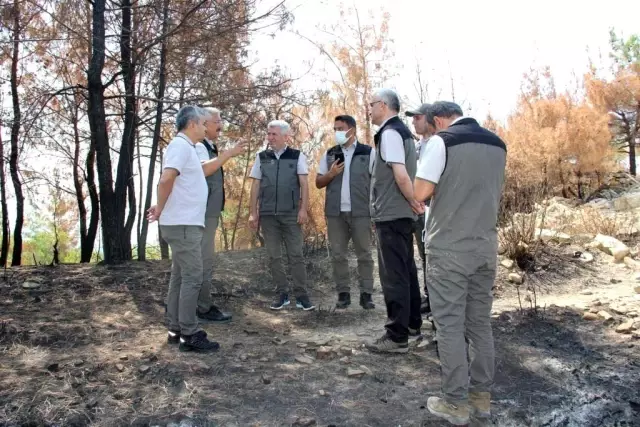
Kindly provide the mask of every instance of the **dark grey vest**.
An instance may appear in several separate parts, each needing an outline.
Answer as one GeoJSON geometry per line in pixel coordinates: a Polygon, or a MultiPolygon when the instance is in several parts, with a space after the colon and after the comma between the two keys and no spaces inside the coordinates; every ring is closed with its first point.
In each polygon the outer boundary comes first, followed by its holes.
{"type": "Polygon", "coordinates": [[[380,145],[382,133],[387,129],[393,129],[399,133],[403,140],[405,163],[406,169],[412,182],[415,177],[417,165],[416,152],[413,136],[409,130],[399,118],[395,116],[388,120],[379,130],[374,137],[376,149],[376,158],[371,183],[371,217],[373,222],[381,222],[404,218],[417,219],[417,215],[413,211],[409,203],[405,198],[395,180],[391,166],[382,159],[380,145]]]}
{"type": "MultiPolygon", "coordinates": [[[[370,217],[370,212],[369,202],[371,174],[369,170],[371,147],[357,142],[351,161],[349,176],[349,181],[351,204],[351,214],[355,217],[370,217]]],[[[342,174],[342,173],[334,178],[326,187],[325,208],[325,216],[339,216],[341,211],[342,174]]],[[[338,144],[327,151],[326,159],[327,161],[327,168],[330,169],[336,158],[336,155],[342,152],[342,148],[338,144]]]]}
{"type": "Polygon", "coordinates": [[[300,151],[287,147],[278,160],[273,150],[269,149],[259,153],[260,165],[262,176],[260,183],[259,206],[260,215],[297,215],[300,198],[300,187],[297,166],[300,151]]]}
{"type": "MultiPolygon", "coordinates": [[[[221,166],[215,173],[207,177],[206,178],[208,189],[208,196],[205,218],[212,218],[219,217],[221,212],[224,210],[225,199],[224,180],[224,172],[221,166]]],[[[218,150],[216,144],[210,145],[205,139],[201,143],[206,147],[210,160],[218,157],[218,150]]]]}
{"type": "Polygon", "coordinates": [[[464,118],[437,134],[444,140],[446,151],[446,166],[436,188],[435,194],[432,200],[426,227],[427,233],[427,250],[474,253],[482,256],[495,257],[497,252],[497,218],[504,177],[506,161],[506,145],[497,135],[482,127],[473,118],[464,118]]]}

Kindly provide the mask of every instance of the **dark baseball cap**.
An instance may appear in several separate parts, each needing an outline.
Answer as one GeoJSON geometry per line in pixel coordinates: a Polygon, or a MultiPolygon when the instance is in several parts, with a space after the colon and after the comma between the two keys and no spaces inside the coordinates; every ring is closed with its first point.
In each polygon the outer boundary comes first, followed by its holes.
{"type": "Polygon", "coordinates": [[[405,114],[406,116],[411,117],[418,115],[424,115],[427,113],[431,106],[431,104],[425,103],[416,108],[416,109],[406,111],[405,114]]]}

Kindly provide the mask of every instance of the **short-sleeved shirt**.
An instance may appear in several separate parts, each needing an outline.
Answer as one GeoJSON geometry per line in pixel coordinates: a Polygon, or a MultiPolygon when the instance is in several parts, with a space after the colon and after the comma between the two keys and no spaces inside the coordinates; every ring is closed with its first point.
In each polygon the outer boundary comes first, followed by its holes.
{"type": "MultiPolygon", "coordinates": [[[[381,158],[387,163],[392,164],[392,163],[405,164],[405,159],[404,142],[400,134],[394,129],[386,128],[381,135],[381,140],[379,146],[381,158]]],[[[380,125],[380,129],[384,126],[389,119],[388,119],[380,125]]]]}
{"type": "MultiPolygon", "coordinates": [[[[308,168],[306,156],[301,151],[297,163],[297,175],[308,175],[308,168]]],[[[258,180],[262,180],[262,172],[260,166],[259,151],[256,155],[255,161],[252,168],[250,173],[250,177],[258,180]]],[[[282,150],[276,151],[274,150],[275,155],[278,160],[283,153],[284,153],[287,147],[285,146],[282,150]]]]}
{"type": "Polygon", "coordinates": [[[208,194],[208,189],[203,169],[194,144],[186,135],[180,133],[172,139],[164,154],[163,170],[169,168],[175,169],[179,174],[176,178],[171,192],[159,219],[160,225],[194,225],[204,227],[205,212],[208,194]]]}
{"type": "MultiPolygon", "coordinates": [[[[351,161],[355,152],[358,142],[356,141],[346,149],[343,145],[341,149],[345,157],[345,166],[342,175],[341,198],[340,208],[341,212],[351,212],[350,174],[350,169],[351,161]]],[[[325,152],[320,161],[317,173],[320,175],[326,175],[328,172],[330,167],[327,163],[327,152],[325,152]]],[[[373,167],[375,160],[375,150],[373,147],[370,154],[369,167],[369,174],[373,173],[373,167]]]]}
{"type": "Polygon", "coordinates": [[[433,135],[422,148],[420,157],[418,161],[418,165],[416,174],[416,178],[422,179],[430,182],[434,184],[437,184],[444,170],[446,159],[446,149],[443,139],[437,135],[433,135]]]}

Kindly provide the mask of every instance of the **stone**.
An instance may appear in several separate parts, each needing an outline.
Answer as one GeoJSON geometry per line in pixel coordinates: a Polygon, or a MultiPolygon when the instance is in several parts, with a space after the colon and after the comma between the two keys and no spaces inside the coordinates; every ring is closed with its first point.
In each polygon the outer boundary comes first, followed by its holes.
{"type": "Polygon", "coordinates": [[[299,355],[295,357],[295,359],[296,361],[303,364],[312,364],[314,360],[309,357],[304,355],[299,355]]]}
{"type": "Polygon", "coordinates": [[[298,343],[297,342],[297,347],[302,348],[306,348],[307,346],[307,344],[305,343],[300,343],[302,342],[298,343]]]}
{"type": "Polygon", "coordinates": [[[613,206],[616,211],[626,211],[638,208],[640,207],[640,192],[632,192],[634,193],[629,193],[621,195],[613,200],[613,206]]]}
{"type": "Polygon", "coordinates": [[[514,261],[510,259],[505,259],[501,261],[501,266],[509,270],[511,270],[514,266],[514,261]]]}
{"type": "Polygon", "coordinates": [[[589,312],[583,314],[583,320],[592,321],[598,320],[599,318],[599,316],[597,314],[589,312]]]}
{"type": "Polygon", "coordinates": [[[626,334],[630,334],[634,329],[634,321],[632,320],[627,320],[621,324],[616,327],[616,332],[619,333],[626,334]]]}
{"type": "Polygon", "coordinates": [[[128,360],[128,356],[126,355],[121,355],[119,359],[123,361],[127,361],[128,360]]]}
{"type": "Polygon", "coordinates": [[[607,321],[613,318],[613,316],[609,313],[605,311],[600,311],[596,314],[598,314],[598,316],[602,318],[606,321],[607,321]]]}
{"type": "Polygon", "coordinates": [[[271,384],[272,380],[271,377],[265,374],[263,374],[261,378],[263,383],[263,384],[267,385],[271,384]]]}
{"type": "Polygon", "coordinates": [[[240,360],[242,361],[246,361],[248,358],[249,357],[245,354],[241,354],[239,357],[240,360]]]}
{"type": "Polygon", "coordinates": [[[504,255],[507,251],[507,249],[505,245],[501,244],[499,244],[498,249],[498,255],[504,255]]]}
{"type": "Polygon", "coordinates": [[[331,358],[333,354],[333,350],[331,347],[321,346],[316,351],[316,358],[320,360],[324,360],[329,359],[331,358]]]}
{"type": "Polygon", "coordinates": [[[579,260],[580,262],[585,263],[590,263],[594,261],[594,257],[591,253],[587,252],[582,252],[580,255],[579,260]]]}
{"type": "Polygon", "coordinates": [[[326,396],[327,394],[324,390],[320,389],[322,390],[319,390],[318,394],[321,396],[326,396]]]}
{"type": "Polygon", "coordinates": [[[640,339],[640,331],[636,331],[632,332],[632,338],[636,339],[640,339]]]}
{"type": "Polygon", "coordinates": [[[637,294],[640,294],[640,286],[635,286],[634,288],[634,292],[637,294]]]}
{"type": "Polygon", "coordinates": [[[629,312],[629,308],[621,304],[610,304],[610,310],[618,314],[624,315],[629,312]]]}
{"type": "Polygon", "coordinates": [[[139,367],[139,372],[143,374],[149,372],[151,367],[148,365],[143,365],[139,367]]]}
{"type": "Polygon", "coordinates": [[[630,318],[634,318],[634,319],[638,317],[640,315],[637,312],[633,311],[629,312],[625,314],[630,318]]]}
{"type": "Polygon", "coordinates": [[[623,261],[626,266],[630,269],[635,270],[640,270],[640,262],[637,261],[627,256],[628,257],[625,257],[623,261]]]}
{"type": "Polygon", "coordinates": [[[372,373],[371,369],[364,365],[360,365],[359,368],[359,369],[363,371],[368,375],[372,376],[373,375],[373,371],[372,373]]]}
{"type": "Polygon", "coordinates": [[[520,274],[514,273],[510,273],[508,277],[509,281],[516,284],[522,284],[523,282],[523,278],[520,274]]]}
{"type": "Polygon", "coordinates": [[[595,235],[591,234],[576,234],[571,237],[571,242],[578,245],[585,245],[591,242],[592,242],[595,237],[595,235]]]}
{"type": "Polygon", "coordinates": [[[353,378],[359,378],[365,375],[367,373],[366,372],[360,369],[347,368],[347,376],[353,378]]]}
{"type": "Polygon", "coordinates": [[[607,254],[611,255],[616,262],[622,262],[626,256],[630,253],[630,248],[619,240],[613,237],[600,234],[597,234],[595,238],[589,245],[591,247],[596,248],[607,254]]]}
{"type": "Polygon", "coordinates": [[[37,289],[41,287],[41,284],[37,282],[31,281],[26,281],[22,283],[22,288],[25,289],[37,289]]]}
{"type": "Polygon", "coordinates": [[[125,369],[124,365],[119,363],[118,362],[115,366],[116,368],[119,372],[123,372],[125,369]]]}
{"type": "Polygon", "coordinates": [[[272,342],[277,345],[283,345],[287,343],[288,341],[289,340],[285,340],[278,337],[274,337],[276,338],[273,338],[272,342]]]}
{"type": "Polygon", "coordinates": [[[585,296],[593,295],[593,291],[589,290],[584,290],[579,293],[582,295],[587,295],[585,296]]]}
{"type": "Polygon", "coordinates": [[[345,356],[339,359],[341,363],[348,364],[350,363],[350,361],[349,357],[345,356]]]}
{"type": "Polygon", "coordinates": [[[555,241],[559,243],[567,243],[571,241],[571,236],[565,233],[554,230],[547,229],[543,229],[535,228],[535,236],[544,242],[555,241]]]}
{"type": "Polygon", "coordinates": [[[83,365],[84,365],[84,361],[80,359],[78,359],[74,361],[73,364],[75,367],[79,367],[83,365]]]}
{"type": "Polygon", "coordinates": [[[59,368],[59,363],[51,363],[46,366],[46,369],[51,372],[58,372],[59,368]]]}
{"type": "Polygon", "coordinates": [[[317,424],[316,420],[312,418],[308,417],[299,417],[293,422],[292,427],[309,427],[316,426],[317,424]]]}

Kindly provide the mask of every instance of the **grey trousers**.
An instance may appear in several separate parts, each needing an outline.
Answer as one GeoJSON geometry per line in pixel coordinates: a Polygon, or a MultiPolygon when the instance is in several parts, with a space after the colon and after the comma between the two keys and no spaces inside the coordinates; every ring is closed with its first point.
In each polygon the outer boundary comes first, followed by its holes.
{"type": "Polygon", "coordinates": [[[357,258],[357,267],[360,292],[373,294],[373,270],[374,266],[371,251],[371,230],[372,226],[370,217],[352,217],[351,212],[341,212],[340,216],[327,216],[328,233],[334,280],[336,284],[337,293],[350,292],[350,282],[349,267],[347,257],[349,240],[352,239],[357,258]]]}
{"type": "Polygon", "coordinates": [[[199,295],[198,302],[198,312],[205,313],[210,309],[213,304],[211,296],[212,278],[214,267],[215,239],[217,229],[219,221],[219,217],[213,217],[211,218],[205,218],[205,227],[203,235],[201,247],[202,253],[203,272],[202,285],[199,295]]]}
{"type": "Polygon", "coordinates": [[[293,281],[293,293],[295,297],[307,296],[306,284],[307,280],[306,268],[303,257],[303,238],[301,226],[297,222],[297,216],[266,215],[260,217],[260,223],[263,233],[266,247],[270,260],[270,267],[273,281],[276,287],[277,292],[282,293],[289,293],[290,289],[282,261],[282,254],[281,247],[283,240],[284,242],[293,281]]]}
{"type": "Polygon", "coordinates": [[[201,243],[204,230],[201,226],[160,226],[163,238],[171,248],[172,256],[172,265],[167,302],[167,314],[169,330],[179,332],[184,335],[191,335],[199,330],[196,313],[199,294],[202,282],[202,256],[201,243]]]}
{"type": "Polygon", "coordinates": [[[494,345],[490,317],[493,299],[492,290],[496,274],[497,255],[451,252],[429,250],[427,254],[427,283],[433,317],[436,326],[438,347],[442,379],[442,389],[445,399],[453,403],[464,403],[468,397],[468,391],[477,392],[490,392],[494,379],[494,345]]]}

